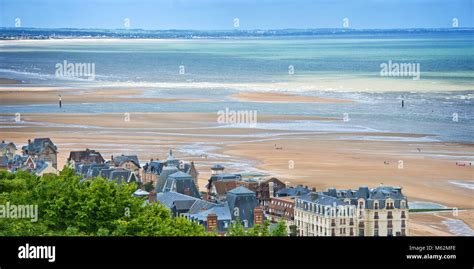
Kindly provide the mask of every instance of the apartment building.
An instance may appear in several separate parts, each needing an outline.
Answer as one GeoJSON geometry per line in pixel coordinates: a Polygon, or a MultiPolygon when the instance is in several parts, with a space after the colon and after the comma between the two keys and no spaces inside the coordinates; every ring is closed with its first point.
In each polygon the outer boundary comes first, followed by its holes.
{"type": "Polygon", "coordinates": [[[342,190],[330,189],[326,192],[313,192],[295,199],[295,221],[300,236],[403,236],[407,235],[408,211],[407,197],[403,195],[400,187],[381,186],[375,188],[361,187],[356,190],[342,190]]]}

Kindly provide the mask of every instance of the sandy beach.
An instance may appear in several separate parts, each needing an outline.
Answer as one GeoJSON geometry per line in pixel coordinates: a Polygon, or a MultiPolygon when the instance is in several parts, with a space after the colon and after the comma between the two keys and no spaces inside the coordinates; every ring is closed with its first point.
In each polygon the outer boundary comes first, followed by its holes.
{"type": "MultiPolygon", "coordinates": [[[[276,177],[293,185],[304,184],[322,191],[330,187],[343,188],[356,188],[362,185],[374,187],[380,184],[402,186],[410,201],[428,201],[468,210],[454,218],[462,219],[473,229],[472,213],[474,208],[473,191],[450,183],[453,179],[473,183],[474,166],[456,166],[456,156],[474,155],[474,145],[468,144],[433,142],[417,142],[356,140],[358,136],[380,136],[380,133],[343,133],[344,140],[330,134],[300,131],[267,130],[255,128],[237,128],[219,125],[216,120],[218,115],[211,113],[131,113],[129,122],[125,120],[123,114],[66,114],[22,114],[21,129],[16,122],[3,123],[2,139],[15,142],[20,148],[29,139],[37,137],[50,137],[59,147],[59,166],[64,165],[70,151],[88,148],[100,151],[107,159],[116,154],[137,154],[143,164],[150,159],[165,158],[168,148],[173,148],[179,158],[195,162],[199,171],[199,185],[202,190],[210,174],[209,166],[218,163],[224,164],[229,172],[254,172],[276,177]],[[399,168],[399,160],[403,161],[403,167],[399,168]]],[[[413,235],[449,235],[450,233],[442,223],[444,219],[431,214],[417,214],[411,219],[413,235]]],[[[335,121],[340,119],[313,117],[277,115],[259,115],[259,123],[282,121],[312,120],[319,121],[335,121]]],[[[418,134],[383,133],[389,137],[423,137],[418,134]]],[[[13,115],[5,113],[2,117],[13,119],[13,115]]]]}
{"type": "Polygon", "coordinates": [[[146,97],[142,95],[144,91],[139,89],[83,89],[71,88],[49,87],[26,87],[15,86],[17,87],[0,88],[0,105],[34,104],[49,104],[58,102],[58,96],[61,95],[63,103],[110,103],[131,102],[150,103],[171,102],[186,101],[201,102],[206,99],[194,98],[154,98],[146,97]]]}

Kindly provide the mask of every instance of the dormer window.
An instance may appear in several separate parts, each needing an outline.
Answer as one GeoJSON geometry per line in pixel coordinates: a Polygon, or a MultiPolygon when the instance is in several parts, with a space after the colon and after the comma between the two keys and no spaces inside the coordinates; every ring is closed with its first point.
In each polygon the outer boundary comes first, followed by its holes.
{"type": "Polygon", "coordinates": [[[376,201],[374,203],[374,209],[379,209],[379,203],[380,202],[376,201]]]}

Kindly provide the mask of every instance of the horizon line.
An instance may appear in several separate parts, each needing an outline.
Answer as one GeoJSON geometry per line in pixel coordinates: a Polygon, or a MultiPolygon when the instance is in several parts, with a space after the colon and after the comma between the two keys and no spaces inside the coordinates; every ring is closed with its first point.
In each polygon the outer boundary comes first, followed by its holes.
{"type": "Polygon", "coordinates": [[[231,29],[176,29],[172,28],[164,29],[157,29],[135,28],[86,28],[66,27],[54,28],[44,27],[46,28],[38,27],[18,27],[6,26],[8,27],[1,26],[0,29],[19,30],[110,30],[133,31],[139,31],[137,30],[146,31],[210,31],[208,32],[217,31],[280,31],[291,30],[295,31],[308,30],[337,30],[356,31],[379,30],[383,31],[396,30],[474,30],[474,27],[440,27],[398,28],[340,28],[342,27],[334,28],[269,28],[265,29],[261,28],[247,29],[237,29],[239,28],[231,29]]]}

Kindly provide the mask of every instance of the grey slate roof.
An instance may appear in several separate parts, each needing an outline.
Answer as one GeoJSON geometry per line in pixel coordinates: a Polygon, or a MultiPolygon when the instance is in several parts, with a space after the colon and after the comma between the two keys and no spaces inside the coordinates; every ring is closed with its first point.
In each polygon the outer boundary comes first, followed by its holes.
{"type": "Polygon", "coordinates": [[[253,211],[259,204],[255,193],[242,186],[240,186],[232,190],[227,193],[227,202],[229,206],[229,210],[231,211],[233,220],[239,218],[242,222],[246,220],[249,225],[249,227],[253,226],[254,220],[254,216],[253,211]],[[234,214],[238,211],[238,215],[234,214]]]}
{"type": "Polygon", "coordinates": [[[0,167],[8,167],[9,161],[7,156],[1,156],[0,159],[0,167]]]}
{"type": "Polygon", "coordinates": [[[333,206],[346,205],[344,202],[339,199],[335,197],[329,196],[321,192],[312,192],[305,195],[298,197],[301,199],[300,200],[312,202],[313,203],[322,205],[327,206],[333,206]]]}
{"type": "Polygon", "coordinates": [[[23,146],[22,149],[29,152],[29,154],[33,153],[38,154],[42,152],[48,143],[50,144],[54,151],[57,151],[57,146],[52,142],[50,138],[35,138],[32,142],[27,145],[23,146]]]}
{"type": "Polygon", "coordinates": [[[238,186],[240,187],[237,187],[227,192],[230,193],[238,195],[240,195],[247,194],[254,195],[256,194],[243,186],[238,186]]]}
{"type": "Polygon", "coordinates": [[[172,191],[192,196],[197,198],[201,198],[199,192],[191,175],[185,173],[180,171],[178,171],[168,176],[163,191],[164,192],[172,191]]]}
{"type": "Polygon", "coordinates": [[[211,208],[217,206],[217,204],[213,203],[204,200],[198,199],[200,200],[196,200],[189,210],[189,213],[192,214],[198,213],[200,212],[211,208]]]}
{"type": "Polygon", "coordinates": [[[0,144],[0,150],[4,149],[5,148],[10,144],[12,144],[14,148],[15,149],[16,149],[16,145],[14,143],[6,141],[2,141],[0,144]]]}
{"type": "Polygon", "coordinates": [[[303,185],[299,185],[295,187],[285,188],[283,188],[277,191],[276,194],[277,197],[292,196],[299,196],[307,194],[311,192],[311,190],[302,186],[303,185]]]}
{"type": "Polygon", "coordinates": [[[172,149],[170,149],[169,152],[169,154],[166,161],[167,165],[170,165],[179,166],[179,160],[178,160],[173,156],[172,149]]]}
{"type": "Polygon", "coordinates": [[[131,171],[123,169],[116,169],[112,171],[111,171],[108,179],[111,180],[112,180],[119,184],[123,182],[127,182],[128,181],[130,177],[131,171]]]}
{"type": "Polygon", "coordinates": [[[220,220],[226,220],[231,221],[232,219],[231,213],[228,205],[222,204],[224,205],[221,205],[215,206],[207,210],[197,213],[193,214],[189,214],[190,217],[201,221],[207,221],[207,216],[210,214],[216,214],[219,221],[220,220]]]}
{"type": "Polygon", "coordinates": [[[144,168],[145,172],[149,173],[158,174],[158,175],[161,174],[162,170],[164,166],[164,162],[158,161],[151,161],[151,162],[146,164],[143,168],[144,168]]]}
{"type": "MultiPolygon", "coordinates": [[[[400,202],[404,199],[406,202],[407,197],[403,195],[400,187],[385,186],[381,186],[371,189],[370,190],[367,186],[363,186],[356,190],[337,190],[333,188],[329,189],[325,194],[340,199],[350,199],[351,204],[358,205],[357,200],[361,198],[366,201],[365,208],[374,208],[374,201],[379,201],[379,208],[385,208],[385,201],[389,198],[393,199],[394,203],[394,207],[400,208],[400,202]]],[[[408,203],[406,203],[406,207],[408,208],[408,203]]]]}
{"type": "Polygon", "coordinates": [[[113,160],[110,160],[116,165],[120,165],[128,161],[130,161],[137,165],[139,167],[140,167],[140,163],[137,155],[121,155],[119,156],[114,156],[113,160]]]}
{"type": "Polygon", "coordinates": [[[156,201],[158,201],[168,208],[172,208],[175,201],[178,201],[189,200],[196,201],[200,199],[197,199],[197,198],[182,194],[174,192],[162,192],[156,194],[156,201]]]}
{"type": "Polygon", "coordinates": [[[173,165],[169,166],[167,166],[163,168],[161,173],[158,177],[156,188],[157,192],[162,192],[169,175],[173,174],[179,171],[177,167],[173,165]]]}

